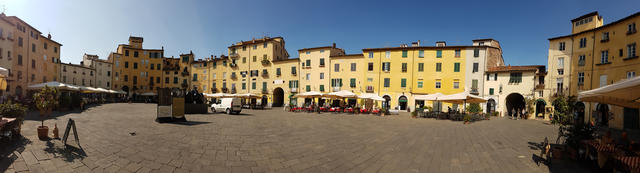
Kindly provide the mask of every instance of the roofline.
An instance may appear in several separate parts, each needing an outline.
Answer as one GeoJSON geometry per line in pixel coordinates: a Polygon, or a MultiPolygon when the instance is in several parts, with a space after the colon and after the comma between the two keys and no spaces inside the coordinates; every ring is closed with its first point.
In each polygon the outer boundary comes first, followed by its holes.
{"type": "Polygon", "coordinates": [[[522,66],[500,66],[492,67],[492,68],[503,67],[530,67],[533,69],[527,69],[509,70],[492,70],[489,68],[485,71],[490,72],[505,72],[522,71],[537,71],[539,67],[547,67],[544,65],[524,65],[522,66]]]}
{"type": "Polygon", "coordinates": [[[49,37],[46,37],[42,35],[39,36],[42,37],[44,39],[46,39],[50,41],[59,45],[60,46],[64,46],[62,44],[58,42],[48,38],[49,37]]]}
{"type": "Polygon", "coordinates": [[[640,16],[640,12],[637,12],[633,14],[623,18],[607,24],[603,25],[599,27],[583,31],[578,33],[561,36],[549,38],[548,40],[553,40],[562,38],[569,37],[581,34],[588,32],[599,30],[609,26],[623,22],[625,20],[627,20],[637,16],[640,16]]]}
{"type": "Polygon", "coordinates": [[[15,18],[17,19],[28,26],[34,30],[39,33],[39,35],[43,33],[41,32],[34,27],[32,26],[28,23],[16,16],[6,16],[9,17],[15,18]]]}
{"type": "Polygon", "coordinates": [[[420,46],[402,47],[395,47],[377,48],[365,48],[361,49],[364,51],[383,50],[387,50],[406,49],[434,49],[443,48],[441,49],[448,48],[477,48],[481,47],[488,48],[497,48],[495,47],[494,47],[486,45],[478,46],[467,45],[465,46],[420,46]]]}
{"type": "MultiPolygon", "coordinates": [[[[335,48],[332,46],[321,46],[323,47],[319,47],[303,48],[298,50],[298,52],[309,50],[318,49],[326,49],[335,48]]],[[[339,49],[341,48],[337,48],[335,49],[339,49]]]]}
{"type": "Polygon", "coordinates": [[[96,70],[95,69],[88,67],[78,64],[73,64],[69,62],[70,63],[61,63],[62,65],[66,65],[78,67],[84,68],[92,70],[96,70]]]}
{"type": "Polygon", "coordinates": [[[481,41],[490,40],[494,41],[499,42],[498,40],[491,38],[486,38],[482,39],[475,39],[471,41],[481,41]]]}
{"type": "Polygon", "coordinates": [[[360,56],[364,57],[364,54],[347,54],[343,55],[338,55],[330,56],[330,58],[336,58],[347,57],[351,57],[360,56]]]}
{"type": "Polygon", "coordinates": [[[579,20],[590,16],[597,15],[598,15],[598,11],[594,11],[589,13],[588,13],[584,15],[578,17],[571,20],[572,23],[579,20]]]}
{"type": "MultiPolygon", "coordinates": [[[[240,41],[240,43],[242,43],[253,41],[261,41],[259,42],[255,42],[258,43],[259,43],[267,41],[273,40],[278,38],[283,40],[284,42],[284,38],[281,36],[277,36],[275,37],[270,37],[267,39],[261,38],[263,39],[254,39],[247,41],[240,41]]],[[[235,43],[230,46],[227,48],[231,48],[241,46],[245,46],[245,44],[238,44],[236,45],[235,43]]],[[[255,43],[251,43],[254,44],[255,44],[255,43]]],[[[250,43],[246,43],[248,44],[250,43]]]]}

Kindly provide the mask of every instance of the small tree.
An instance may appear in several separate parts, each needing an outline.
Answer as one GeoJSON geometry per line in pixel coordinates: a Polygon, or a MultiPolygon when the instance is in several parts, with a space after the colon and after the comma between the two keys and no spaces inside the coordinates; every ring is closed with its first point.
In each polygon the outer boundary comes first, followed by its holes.
{"type": "Polygon", "coordinates": [[[470,103],[468,109],[469,112],[472,113],[481,113],[483,111],[481,107],[478,103],[470,103]]]}
{"type": "Polygon", "coordinates": [[[35,103],[36,107],[40,112],[41,120],[41,126],[44,126],[44,121],[49,115],[52,109],[58,104],[57,91],[56,89],[45,86],[45,87],[38,92],[33,95],[33,99],[35,103]]]}

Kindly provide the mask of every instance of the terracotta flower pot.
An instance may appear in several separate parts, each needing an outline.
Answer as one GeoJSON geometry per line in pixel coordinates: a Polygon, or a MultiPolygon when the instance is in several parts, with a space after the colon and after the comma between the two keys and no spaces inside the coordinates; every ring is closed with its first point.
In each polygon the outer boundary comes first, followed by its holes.
{"type": "Polygon", "coordinates": [[[49,130],[47,126],[39,126],[37,129],[39,139],[44,140],[45,140],[49,138],[48,135],[48,130],[49,130]]]}

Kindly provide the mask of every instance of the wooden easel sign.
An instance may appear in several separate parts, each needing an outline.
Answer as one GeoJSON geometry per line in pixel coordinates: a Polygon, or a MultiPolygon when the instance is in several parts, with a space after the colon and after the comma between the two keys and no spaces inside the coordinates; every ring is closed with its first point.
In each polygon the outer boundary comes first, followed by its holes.
{"type": "Polygon", "coordinates": [[[69,120],[66,127],[65,133],[64,133],[62,141],[65,146],[67,145],[67,140],[71,129],[73,126],[73,131],[75,140],[79,147],[80,145],[79,140],[76,128],[75,121],[71,119],[69,119],[69,120]]]}

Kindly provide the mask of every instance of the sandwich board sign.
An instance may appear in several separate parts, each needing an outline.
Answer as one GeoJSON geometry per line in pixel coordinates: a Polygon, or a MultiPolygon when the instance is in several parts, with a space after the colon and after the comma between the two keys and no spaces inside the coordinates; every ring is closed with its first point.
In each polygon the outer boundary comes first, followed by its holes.
{"type": "Polygon", "coordinates": [[[66,127],[65,133],[64,133],[62,141],[65,146],[67,145],[67,141],[71,128],[73,128],[73,132],[76,143],[80,146],[79,140],[76,128],[75,121],[71,119],[69,119],[69,120],[66,127]]]}

